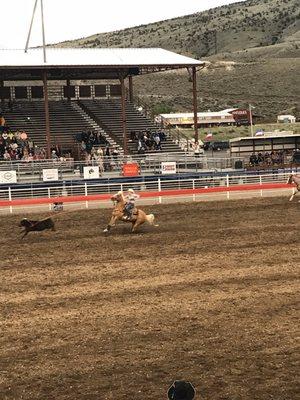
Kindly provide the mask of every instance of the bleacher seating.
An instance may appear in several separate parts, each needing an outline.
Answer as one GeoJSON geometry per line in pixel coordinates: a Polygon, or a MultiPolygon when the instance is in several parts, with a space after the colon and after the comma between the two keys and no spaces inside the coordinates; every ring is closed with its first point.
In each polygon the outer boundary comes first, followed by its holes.
{"type": "MultiPolygon", "coordinates": [[[[58,144],[64,150],[74,150],[78,147],[78,143],[75,138],[77,134],[83,131],[100,130],[104,129],[108,135],[113,139],[108,141],[114,145],[115,143],[123,148],[123,135],[121,117],[121,99],[85,100],[69,102],[65,100],[54,101],[54,100],[49,101],[50,127],[52,145],[58,144]]],[[[5,109],[4,113],[6,121],[6,125],[10,127],[12,131],[19,130],[24,130],[37,146],[42,147],[46,147],[45,114],[43,101],[25,101],[16,101],[11,111],[5,109]]],[[[130,141],[130,131],[140,132],[147,130],[154,131],[158,129],[154,122],[147,118],[140,112],[135,107],[132,103],[126,102],[126,110],[128,141],[128,150],[130,154],[137,154],[137,142],[130,141]]],[[[181,148],[168,137],[162,143],[162,150],[159,152],[182,152],[181,148]]],[[[153,149],[146,152],[158,152],[153,149]]]]}
{"type": "MultiPolygon", "coordinates": [[[[73,149],[76,142],[75,140],[75,136],[78,132],[91,130],[91,125],[66,101],[50,101],[49,104],[50,124],[51,138],[52,145],[59,144],[62,149],[69,150],[73,149]]],[[[12,111],[5,110],[4,114],[6,121],[6,125],[10,127],[12,131],[19,130],[24,130],[37,146],[42,147],[46,146],[44,101],[16,101],[12,111]]]]}
{"type": "MultiPolygon", "coordinates": [[[[83,108],[98,124],[104,128],[111,137],[113,137],[118,144],[123,147],[123,138],[121,108],[121,99],[100,99],[98,100],[81,100],[79,103],[83,108]]],[[[154,131],[158,129],[154,122],[147,118],[140,112],[135,107],[132,103],[126,101],[126,123],[128,138],[128,152],[132,154],[137,154],[137,142],[130,142],[130,131],[143,131],[147,130],[154,131]]],[[[168,137],[162,144],[162,152],[182,152],[181,148],[168,137]]],[[[154,150],[150,152],[158,152],[154,150]]]]}

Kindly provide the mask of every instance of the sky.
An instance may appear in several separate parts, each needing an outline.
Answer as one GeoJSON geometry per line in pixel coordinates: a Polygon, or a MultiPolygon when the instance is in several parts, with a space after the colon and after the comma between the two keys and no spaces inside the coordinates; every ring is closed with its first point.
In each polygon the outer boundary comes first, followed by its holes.
{"type": "MultiPolygon", "coordinates": [[[[98,33],[111,31],[185,15],[227,4],[236,2],[236,0],[132,0],[43,0],[44,8],[46,40],[47,44],[84,37],[98,33]]],[[[25,45],[35,0],[0,0],[1,20],[0,48],[16,48],[23,49],[25,45]]],[[[32,31],[30,46],[36,46],[42,44],[40,8],[39,1],[32,31]]]]}

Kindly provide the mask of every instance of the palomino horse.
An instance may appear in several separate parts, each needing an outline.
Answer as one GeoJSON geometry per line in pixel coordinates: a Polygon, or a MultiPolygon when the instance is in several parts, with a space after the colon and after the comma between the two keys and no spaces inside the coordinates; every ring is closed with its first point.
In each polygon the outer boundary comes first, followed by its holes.
{"type": "Polygon", "coordinates": [[[289,200],[290,201],[292,201],[295,195],[299,192],[300,192],[300,176],[297,175],[293,173],[291,174],[290,174],[288,179],[287,182],[288,184],[292,184],[295,183],[296,185],[296,186],[293,191],[293,193],[289,200]]]}
{"type": "Polygon", "coordinates": [[[118,220],[125,222],[129,222],[132,223],[132,227],[131,232],[135,232],[137,228],[141,225],[146,222],[153,226],[159,226],[154,224],[154,214],[147,214],[140,209],[135,209],[132,216],[130,220],[124,219],[124,214],[125,200],[122,192],[118,192],[116,195],[112,196],[111,200],[113,201],[115,206],[110,221],[106,227],[103,232],[107,233],[115,225],[118,220]]]}

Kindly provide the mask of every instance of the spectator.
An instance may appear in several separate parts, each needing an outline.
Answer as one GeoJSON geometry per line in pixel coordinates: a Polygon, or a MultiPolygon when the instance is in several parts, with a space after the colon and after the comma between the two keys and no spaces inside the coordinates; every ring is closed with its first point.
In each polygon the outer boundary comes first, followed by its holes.
{"type": "Polygon", "coordinates": [[[54,161],[58,160],[58,155],[56,154],[56,150],[52,150],[51,155],[51,159],[54,161]]]}

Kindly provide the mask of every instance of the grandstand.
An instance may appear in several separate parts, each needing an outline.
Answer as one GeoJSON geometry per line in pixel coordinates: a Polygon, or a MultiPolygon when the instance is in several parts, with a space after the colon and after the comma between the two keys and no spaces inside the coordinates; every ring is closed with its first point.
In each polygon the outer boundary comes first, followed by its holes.
{"type": "MultiPolygon", "coordinates": [[[[75,137],[79,132],[93,130],[102,134],[112,146],[118,145],[121,147],[123,143],[123,138],[121,114],[121,103],[120,99],[101,99],[97,100],[82,100],[69,102],[65,100],[55,101],[49,101],[50,126],[52,139],[52,145],[58,144],[66,151],[72,152],[76,154],[77,144],[75,137]]],[[[24,130],[38,147],[46,147],[45,122],[45,116],[44,103],[41,101],[22,101],[15,102],[12,110],[5,110],[6,125],[13,131],[24,130]]],[[[158,128],[155,123],[138,111],[133,103],[126,102],[126,117],[128,144],[129,153],[133,154],[137,153],[137,143],[130,140],[130,132],[156,131],[158,128]]],[[[182,149],[167,136],[162,145],[162,152],[180,152],[182,149]]]]}
{"type": "MultiPolygon", "coordinates": [[[[74,144],[74,135],[80,131],[105,128],[107,134],[112,135],[111,141],[122,145],[125,154],[129,151],[136,152],[135,144],[129,141],[130,131],[152,130],[156,128],[155,124],[139,113],[131,103],[133,99],[133,77],[140,75],[177,69],[188,69],[193,85],[193,98],[194,118],[197,119],[197,101],[196,78],[197,68],[204,66],[203,62],[168,51],[161,49],[148,49],[144,48],[134,49],[71,49],[47,48],[47,62],[45,62],[42,49],[30,49],[25,53],[20,50],[0,50],[0,97],[2,105],[6,101],[16,100],[17,106],[15,110],[6,113],[7,124],[13,129],[25,129],[36,144],[43,146],[46,142],[47,153],[49,157],[51,146],[58,142],[63,147],[71,148],[74,144]],[[86,86],[77,94],[72,92],[71,81],[89,81],[105,80],[116,80],[120,85],[121,100],[106,99],[96,102],[89,102],[85,100],[78,104],[70,102],[72,98],[78,100],[89,95],[91,87],[86,86]],[[60,100],[56,103],[48,101],[48,85],[49,81],[56,81],[63,85],[68,84],[64,88],[64,94],[68,101],[64,102],[60,100]],[[7,87],[17,81],[27,83],[35,81],[43,82],[43,90],[27,90],[27,87],[11,90],[7,87]],[[25,98],[30,92],[36,100],[31,102],[29,97],[27,103],[23,100],[19,103],[19,98],[25,98]],[[129,101],[126,102],[126,89],[125,80],[129,86],[129,101]],[[38,97],[44,97],[44,102],[39,102],[38,97]]],[[[163,151],[178,151],[179,147],[168,138],[163,144],[163,151]]],[[[100,87],[94,87],[92,97],[98,94],[100,87]]],[[[195,123],[195,140],[198,141],[198,129],[195,123]]]]}

